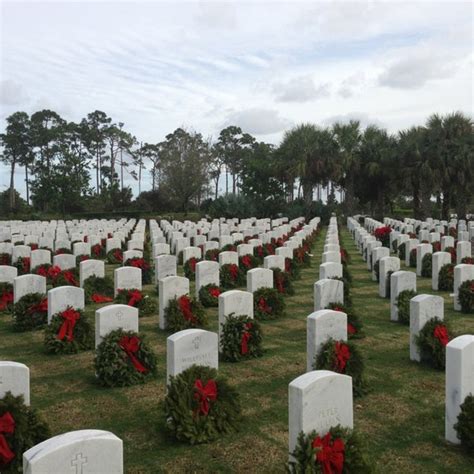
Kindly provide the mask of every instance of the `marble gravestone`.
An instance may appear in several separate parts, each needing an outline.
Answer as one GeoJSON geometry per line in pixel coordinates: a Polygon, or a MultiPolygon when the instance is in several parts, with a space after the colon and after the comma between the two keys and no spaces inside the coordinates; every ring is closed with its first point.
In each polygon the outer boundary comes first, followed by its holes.
{"type": "Polygon", "coordinates": [[[15,396],[23,395],[26,405],[30,405],[30,374],[29,369],[25,364],[9,361],[0,361],[0,399],[9,391],[15,396]]]}
{"type": "Polygon", "coordinates": [[[49,290],[47,295],[48,301],[48,324],[50,324],[53,316],[58,313],[64,311],[69,307],[78,310],[83,310],[85,306],[85,296],[84,289],[73,286],[61,286],[49,290]]]}
{"type": "Polygon", "coordinates": [[[110,304],[95,311],[95,348],[99,345],[104,337],[111,332],[117,329],[122,329],[125,331],[133,331],[138,333],[139,329],[139,311],[137,308],[123,304],[110,304]]]}
{"type": "Polygon", "coordinates": [[[247,291],[235,290],[230,290],[220,294],[218,300],[218,314],[219,342],[222,334],[222,328],[228,317],[235,316],[246,316],[253,319],[254,313],[253,294],[247,291]]]}
{"type": "Polygon", "coordinates": [[[165,312],[171,299],[182,297],[181,296],[189,294],[189,289],[190,287],[188,278],[177,276],[169,276],[159,280],[158,284],[159,294],[159,325],[160,329],[166,329],[165,312]]]}
{"type": "Polygon", "coordinates": [[[15,278],[13,283],[14,291],[14,303],[16,303],[24,296],[28,294],[35,293],[46,294],[46,290],[47,282],[45,277],[39,275],[29,274],[25,274],[27,275],[22,275],[15,278]]]}
{"type": "Polygon", "coordinates": [[[333,303],[337,303],[344,304],[344,285],[342,281],[333,279],[324,279],[317,281],[314,285],[314,311],[318,311],[324,309],[326,309],[329,304],[333,303]]]}
{"type": "Polygon", "coordinates": [[[248,271],[246,275],[247,281],[247,291],[253,293],[261,288],[273,288],[273,270],[269,269],[261,268],[255,268],[248,271]]]}
{"type": "Polygon", "coordinates": [[[114,270],[114,296],[117,296],[119,289],[131,289],[142,290],[142,270],[139,268],[128,266],[124,266],[114,270]]]}
{"type": "Polygon", "coordinates": [[[399,321],[398,312],[397,299],[399,295],[402,291],[409,290],[416,291],[416,275],[414,272],[406,271],[397,271],[392,273],[390,281],[390,313],[391,321],[399,321]]]}
{"type": "Polygon", "coordinates": [[[163,254],[155,258],[155,285],[162,279],[169,276],[177,276],[177,257],[173,255],[163,254]]]}
{"type": "Polygon", "coordinates": [[[83,287],[85,280],[91,276],[95,276],[101,278],[105,278],[105,264],[102,260],[88,259],[83,261],[79,263],[80,287],[83,287]]]}
{"type": "Polygon", "coordinates": [[[219,286],[220,282],[219,267],[219,263],[212,261],[201,261],[196,264],[195,280],[195,294],[197,298],[201,287],[211,284],[219,286]]]}

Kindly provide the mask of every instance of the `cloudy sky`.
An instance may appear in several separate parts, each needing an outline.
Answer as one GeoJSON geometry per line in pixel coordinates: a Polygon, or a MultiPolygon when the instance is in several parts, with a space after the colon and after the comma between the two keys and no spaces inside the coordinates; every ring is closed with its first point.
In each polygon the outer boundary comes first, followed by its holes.
{"type": "MultiPolygon", "coordinates": [[[[380,1],[371,3],[359,1],[221,1],[217,2],[105,1],[40,1],[0,0],[1,17],[0,118],[3,130],[6,116],[20,109],[30,113],[46,108],[55,110],[68,120],[78,121],[92,110],[103,110],[141,140],[155,143],[179,126],[192,128],[214,138],[225,125],[235,124],[260,139],[277,144],[286,130],[296,124],[308,121],[323,125],[358,117],[363,125],[375,123],[393,132],[422,122],[432,113],[447,113],[457,110],[473,115],[473,6],[472,2],[380,1]]],[[[0,191],[9,180],[5,169],[0,169],[0,191]]]]}

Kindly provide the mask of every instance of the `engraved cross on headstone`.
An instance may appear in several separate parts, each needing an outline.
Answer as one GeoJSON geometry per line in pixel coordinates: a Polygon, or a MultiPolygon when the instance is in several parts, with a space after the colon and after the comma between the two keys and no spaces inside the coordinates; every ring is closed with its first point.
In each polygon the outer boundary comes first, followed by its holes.
{"type": "Polygon", "coordinates": [[[84,454],[80,453],[75,456],[75,458],[71,460],[71,467],[76,469],[75,470],[75,474],[83,474],[83,466],[87,465],[88,464],[87,457],[86,457],[82,455],[84,454]]]}
{"type": "Polygon", "coordinates": [[[118,311],[116,317],[117,315],[117,319],[120,321],[121,321],[123,314],[123,312],[122,311],[118,311]]]}

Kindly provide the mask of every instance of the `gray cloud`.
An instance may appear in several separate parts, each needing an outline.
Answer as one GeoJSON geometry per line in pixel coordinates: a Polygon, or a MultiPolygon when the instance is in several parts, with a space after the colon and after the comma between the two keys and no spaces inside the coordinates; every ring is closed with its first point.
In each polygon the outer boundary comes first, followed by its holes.
{"type": "Polygon", "coordinates": [[[282,102],[306,102],[321,98],[328,97],[330,93],[328,84],[320,84],[317,88],[315,85],[313,79],[309,76],[299,76],[285,83],[275,83],[273,86],[273,91],[276,97],[276,100],[282,102]]]}
{"type": "Polygon", "coordinates": [[[258,108],[252,108],[246,110],[230,112],[227,117],[224,126],[235,125],[241,127],[244,132],[259,135],[266,135],[279,132],[292,125],[292,122],[288,120],[280,117],[278,111],[272,109],[258,108]]]}
{"type": "Polygon", "coordinates": [[[12,80],[2,80],[0,83],[0,104],[5,105],[16,105],[21,104],[25,100],[26,96],[22,85],[12,80]]]}
{"type": "Polygon", "coordinates": [[[370,125],[375,125],[382,128],[386,128],[388,126],[380,120],[369,116],[367,113],[355,111],[345,114],[341,114],[330,116],[323,120],[323,124],[326,126],[330,126],[337,123],[345,124],[352,120],[360,121],[361,128],[364,128],[370,125]]]}

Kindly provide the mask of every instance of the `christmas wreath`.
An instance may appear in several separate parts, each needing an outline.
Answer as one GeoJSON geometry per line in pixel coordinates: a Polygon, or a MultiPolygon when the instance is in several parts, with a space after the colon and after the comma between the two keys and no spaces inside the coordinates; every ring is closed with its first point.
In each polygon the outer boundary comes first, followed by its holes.
{"type": "Polygon", "coordinates": [[[226,251],[234,251],[234,253],[237,249],[235,244],[227,244],[221,248],[221,252],[226,251]]]}
{"type": "Polygon", "coordinates": [[[4,265],[9,266],[11,265],[11,255],[7,253],[0,253],[0,265],[4,265]]]}
{"type": "Polygon", "coordinates": [[[300,432],[294,451],[290,453],[294,461],[289,461],[288,466],[288,471],[293,474],[313,473],[334,474],[350,473],[351,474],[368,474],[374,471],[368,462],[360,440],[355,431],[337,426],[331,427],[326,435],[322,436],[315,431],[308,433],[300,432]]]}
{"type": "Polygon", "coordinates": [[[406,258],[406,243],[404,242],[398,246],[398,257],[402,260],[404,261],[406,258]]]}
{"type": "Polygon", "coordinates": [[[414,248],[410,251],[409,264],[409,266],[415,268],[416,268],[417,264],[417,250],[418,249],[414,248]]]}
{"type": "Polygon", "coordinates": [[[115,303],[121,304],[125,304],[139,309],[139,316],[147,316],[153,314],[156,310],[156,303],[155,299],[143,294],[141,290],[135,289],[119,289],[115,298],[115,303]]]}
{"type": "MultiPolygon", "coordinates": [[[[36,274],[47,278],[50,282],[51,278],[49,274],[52,267],[52,265],[50,264],[45,264],[47,263],[36,266],[31,271],[32,274],[36,274]]],[[[60,267],[55,267],[58,268],[60,267]]]]}
{"type": "Polygon", "coordinates": [[[441,251],[441,243],[439,241],[435,241],[433,242],[432,243],[432,249],[433,253],[441,251]]]}
{"type": "Polygon", "coordinates": [[[107,259],[108,263],[113,264],[121,264],[123,261],[123,253],[122,249],[118,248],[114,248],[116,249],[111,249],[107,254],[107,259]]]}
{"type": "Polygon", "coordinates": [[[238,265],[234,264],[225,264],[220,267],[220,280],[222,288],[227,289],[237,288],[245,283],[245,274],[240,269],[238,265]]]}
{"type": "Polygon", "coordinates": [[[273,274],[273,278],[274,288],[276,288],[279,293],[289,295],[294,295],[294,289],[291,280],[290,275],[287,273],[280,270],[282,269],[276,268],[272,268],[273,274]]]}
{"type": "Polygon", "coordinates": [[[205,260],[214,261],[218,261],[218,256],[220,252],[220,250],[218,249],[210,249],[206,251],[205,256],[205,260]]]}
{"type": "Polygon", "coordinates": [[[100,244],[96,244],[91,247],[91,255],[92,255],[94,259],[101,259],[105,257],[105,251],[104,247],[100,244]]]}
{"type": "Polygon", "coordinates": [[[398,322],[403,323],[401,324],[409,325],[410,321],[410,301],[417,293],[413,290],[408,289],[400,292],[397,297],[395,303],[398,309],[398,322]]]}
{"type": "Polygon", "coordinates": [[[261,346],[262,338],[260,324],[255,320],[246,316],[234,316],[232,312],[227,318],[222,328],[221,343],[221,350],[223,361],[236,362],[245,359],[260,357],[264,353],[261,346]]]}
{"type": "Polygon", "coordinates": [[[299,279],[301,275],[300,274],[300,269],[295,260],[290,258],[285,258],[285,272],[289,274],[292,279],[299,279]]]}
{"type": "Polygon", "coordinates": [[[49,428],[35,410],[25,404],[23,395],[15,396],[9,391],[0,399],[0,471],[4,474],[22,472],[23,461],[22,456],[24,452],[41,442],[49,438],[51,435],[49,428]]]}
{"type": "Polygon", "coordinates": [[[459,286],[458,293],[458,300],[461,307],[461,311],[464,313],[470,313],[474,312],[474,280],[466,280],[459,286]]]}
{"type": "Polygon", "coordinates": [[[239,396],[235,388],[231,387],[223,377],[219,375],[216,369],[203,366],[194,365],[170,379],[164,404],[164,409],[166,420],[166,426],[175,438],[192,444],[205,443],[220,438],[222,435],[236,431],[238,424],[241,419],[241,409],[239,396]]]}
{"type": "Polygon", "coordinates": [[[271,244],[272,243],[268,243],[263,245],[263,249],[265,256],[275,255],[275,245],[271,244]]]}
{"type": "Polygon", "coordinates": [[[6,282],[0,282],[0,312],[11,312],[13,308],[14,295],[13,292],[13,284],[6,282]]]}
{"type": "Polygon", "coordinates": [[[86,279],[83,283],[83,288],[85,293],[85,297],[87,302],[96,303],[104,303],[113,301],[114,289],[114,285],[112,280],[109,276],[104,277],[100,277],[93,275],[86,279]]]}
{"type": "Polygon", "coordinates": [[[379,275],[380,269],[379,271],[380,265],[380,260],[377,260],[373,266],[374,271],[376,278],[376,280],[378,283],[380,279],[379,275]]]}
{"type": "Polygon", "coordinates": [[[463,257],[461,261],[462,264],[467,264],[474,265],[474,258],[472,257],[463,257]]]}
{"type": "Polygon", "coordinates": [[[392,230],[389,226],[383,226],[385,227],[380,227],[374,231],[374,236],[377,238],[375,239],[381,241],[383,246],[389,248],[389,246],[390,234],[392,230]]]}
{"type": "Polygon", "coordinates": [[[394,239],[392,242],[392,250],[395,254],[397,251],[398,246],[397,243],[397,239],[394,239]]]}
{"type": "Polygon", "coordinates": [[[275,288],[260,288],[254,292],[254,315],[257,320],[262,320],[275,319],[283,315],[285,308],[285,302],[283,296],[275,288]]]}
{"type": "Polygon", "coordinates": [[[196,266],[196,264],[201,260],[194,257],[190,257],[184,264],[183,268],[185,276],[190,280],[193,281],[195,280],[196,266]]]}
{"type": "Polygon", "coordinates": [[[457,258],[457,253],[455,248],[453,247],[448,247],[443,251],[450,253],[451,257],[451,262],[454,264],[456,264],[457,258]]]}
{"type": "Polygon", "coordinates": [[[450,333],[451,332],[445,322],[437,317],[434,317],[427,322],[415,338],[415,343],[419,352],[421,361],[426,363],[435,368],[435,369],[444,370],[445,366],[446,350],[446,346],[451,338],[450,333]]]}
{"type": "Polygon", "coordinates": [[[46,352],[54,354],[65,353],[69,354],[94,348],[94,328],[85,316],[82,310],[78,310],[68,306],[67,309],[54,315],[51,320],[50,324],[46,326],[44,341],[46,352]]]}
{"type": "Polygon", "coordinates": [[[60,248],[55,251],[55,255],[69,254],[73,254],[72,253],[71,249],[65,248],[60,248]]]}
{"type": "Polygon", "coordinates": [[[304,247],[297,247],[299,248],[295,249],[294,256],[295,261],[296,260],[297,264],[301,266],[302,267],[309,267],[311,263],[311,260],[308,249],[304,247]]]}
{"type": "Polygon", "coordinates": [[[259,266],[259,260],[253,255],[248,254],[240,257],[239,258],[239,267],[242,271],[246,273],[247,271],[257,267],[259,266]]]}
{"type": "Polygon", "coordinates": [[[15,264],[14,265],[18,270],[18,275],[22,275],[30,273],[30,264],[31,260],[30,257],[19,257],[15,264]]]}
{"type": "Polygon", "coordinates": [[[153,351],[144,341],[144,337],[132,331],[125,331],[122,329],[118,329],[111,332],[104,337],[97,348],[94,363],[98,381],[103,385],[109,387],[123,387],[143,383],[156,376],[157,368],[157,360],[153,351]]]}
{"type": "Polygon", "coordinates": [[[146,285],[152,283],[152,269],[150,264],[143,258],[133,258],[125,260],[125,266],[130,266],[141,269],[142,273],[142,284],[146,285]]]}
{"type": "Polygon", "coordinates": [[[466,452],[472,454],[474,451],[474,394],[469,394],[460,407],[460,412],[457,418],[457,422],[454,426],[458,438],[461,442],[461,446],[465,448],[466,452]]]}
{"type": "Polygon", "coordinates": [[[168,306],[165,310],[165,328],[173,333],[186,329],[206,326],[207,322],[206,314],[202,305],[199,301],[184,294],[183,296],[170,300],[168,306]]]}
{"type": "Polygon", "coordinates": [[[38,293],[29,293],[19,299],[17,303],[14,304],[12,313],[14,329],[18,331],[26,331],[41,328],[47,323],[48,304],[46,295],[38,293]]]}
{"type": "Polygon", "coordinates": [[[205,285],[207,286],[202,286],[199,291],[199,300],[204,307],[218,307],[218,298],[221,293],[221,289],[216,285],[212,284],[205,285]]]}
{"type": "Polygon", "coordinates": [[[62,270],[58,267],[54,266],[55,267],[51,267],[49,275],[51,279],[51,283],[53,287],[66,286],[79,286],[77,269],[72,269],[62,270]]]}
{"type": "Polygon", "coordinates": [[[80,262],[88,260],[91,258],[89,255],[86,254],[76,255],[76,265],[79,265],[80,262]]]}
{"type": "Polygon", "coordinates": [[[328,370],[347,375],[352,377],[353,392],[356,397],[363,395],[366,391],[365,386],[366,385],[363,377],[364,367],[364,362],[356,346],[352,342],[336,341],[330,338],[321,348],[316,356],[313,366],[314,370],[328,370]]]}
{"type": "Polygon", "coordinates": [[[353,308],[338,302],[334,303],[330,303],[326,309],[331,309],[331,310],[344,312],[347,316],[347,333],[349,339],[357,339],[365,337],[363,330],[363,326],[362,322],[356,313],[351,309],[353,308]]]}
{"type": "Polygon", "coordinates": [[[438,289],[441,291],[453,291],[454,283],[454,264],[446,264],[442,266],[439,272],[438,281],[438,289]]]}
{"type": "Polygon", "coordinates": [[[341,247],[340,250],[341,264],[344,265],[349,265],[351,262],[351,258],[349,254],[345,248],[341,247]]]}
{"type": "Polygon", "coordinates": [[[421,277],[431,278],[432,274],[432,253],[428,253],[423,256],[422,261],[421,277]]]}
{"type": "Polygon", "coordinates": [[[254,247],[254,255],[258,260],[261,264],[262,263],[265,256],[265,252],[263,246],[261,245],[254,247]]]}

